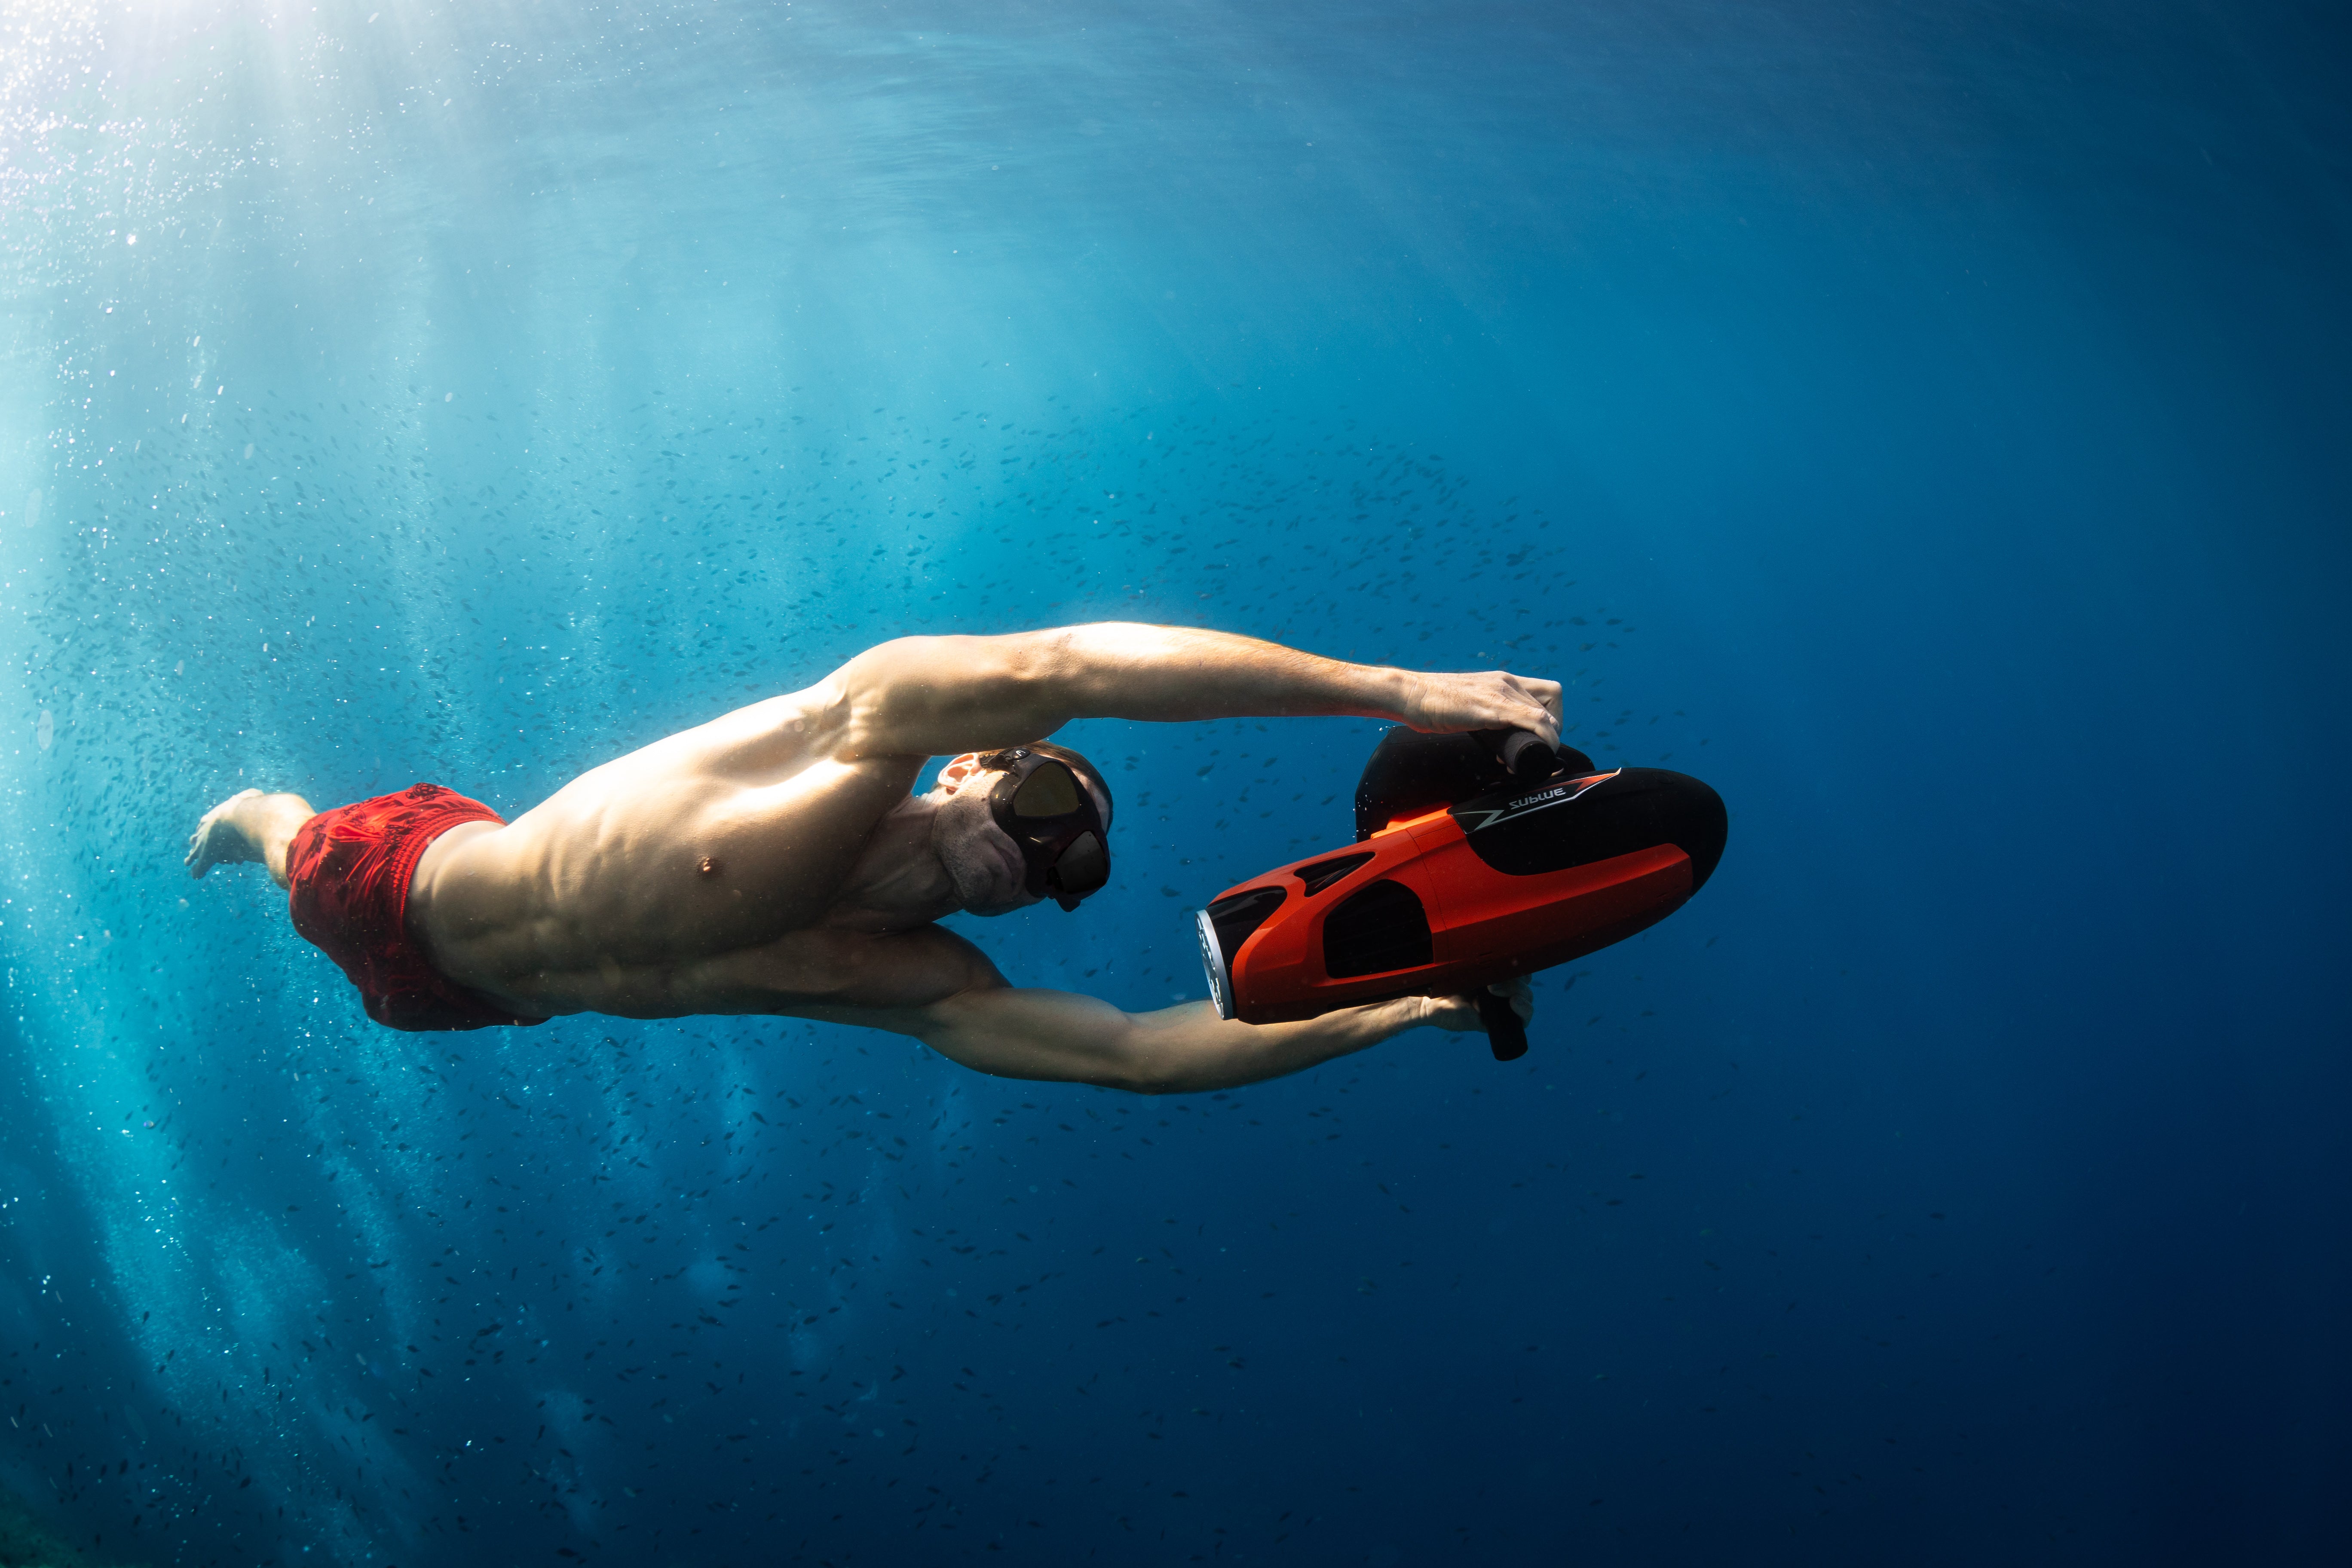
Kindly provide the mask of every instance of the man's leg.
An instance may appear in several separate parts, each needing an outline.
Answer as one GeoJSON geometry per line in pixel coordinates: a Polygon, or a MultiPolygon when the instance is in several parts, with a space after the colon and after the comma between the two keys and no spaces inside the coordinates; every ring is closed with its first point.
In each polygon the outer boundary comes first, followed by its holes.
{"type": "Polygon", "coordinates": [[[315,814],[309,802],[292,794],[270,794],[249,788],[219,804],[205,816],[190,838],[186,862],[194,877],[201,878],[215,864],[258,861],[266,865],[273,880],[282,888],[288,886],[287,856],[294,833],[315,814]]]}

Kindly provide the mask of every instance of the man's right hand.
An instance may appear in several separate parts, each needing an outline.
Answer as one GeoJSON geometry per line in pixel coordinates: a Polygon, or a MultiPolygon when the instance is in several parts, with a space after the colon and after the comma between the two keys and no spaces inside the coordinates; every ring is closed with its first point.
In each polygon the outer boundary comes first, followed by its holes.
{"type": "Polygon", "coordinates": [[[1423,732],[1447,733],[1492,729],[1519,729],[1535,734],[1548,744],[1558,744],[1562,712],[1560,686],[1557,681],[1517,676],[1502,670],[1473,673],[1418,672],[1412,677],[1413,683],[1401,718],[1409,727],[1423,732]]]}

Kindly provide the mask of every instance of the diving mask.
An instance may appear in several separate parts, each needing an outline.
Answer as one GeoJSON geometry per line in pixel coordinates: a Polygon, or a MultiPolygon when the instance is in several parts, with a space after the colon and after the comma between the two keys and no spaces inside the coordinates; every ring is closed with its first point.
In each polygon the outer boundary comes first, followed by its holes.
{"type": "Polygon", "coordinates": [[[983,766],[1004,769],[1004,776],[992,787],[988,804],[994,822],[1020,847],[1026,869],[1025,889],[1033,897],[1053,897],[1066,911],[1075,910],[1081,900],[1107,884],[1110,866],[1105,826],[1093,796],[1070,765],[1024,747],[990,754],[980,759],[983,766]]]}

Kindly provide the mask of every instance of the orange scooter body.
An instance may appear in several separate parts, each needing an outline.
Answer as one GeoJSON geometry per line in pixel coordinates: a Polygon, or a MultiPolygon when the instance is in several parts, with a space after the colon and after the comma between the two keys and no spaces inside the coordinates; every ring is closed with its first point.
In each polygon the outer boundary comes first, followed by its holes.
{"type": "Polygon", "coordinates": [[[1220,1015],[1255,1024],[1303,1019],[1342,1007],[1404,995],[1476,994],[1489,984],[1570,961],[1644,930],[1679,908],[1710,875],[1724,846],[1726,813],[1717,794],[1696,779],[1659,770],[1622,769],[1506,787],[1381,827],[1359,844],[1281,867],[1228,889],[1195,917],[1205,968],[1220,1015]]]}

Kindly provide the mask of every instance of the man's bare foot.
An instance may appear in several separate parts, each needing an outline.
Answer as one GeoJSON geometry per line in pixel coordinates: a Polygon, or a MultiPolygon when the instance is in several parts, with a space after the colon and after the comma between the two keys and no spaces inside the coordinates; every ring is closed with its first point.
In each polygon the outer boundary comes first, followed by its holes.
{"type": "Polygon", "coordinates": [[[191,836],[185,862],[193,878],[202,878],[214,864],[262,861],[263,851],[237,809],[243,803],[259,798],[261,791],[248,787],[219,804],[205,814],[191,836]]]}
{"type": "Polygon", "coordinates": [[[315,813],[308,801],[289,793],[267,794],[249,788],[219,804],[205,816],[191,837],[186,861],[193,877],[201,878],[214,864],[257,861],[266,865],[273,879],[282,887],[288,885],[287,855],[295,834],[315,813]]]}

